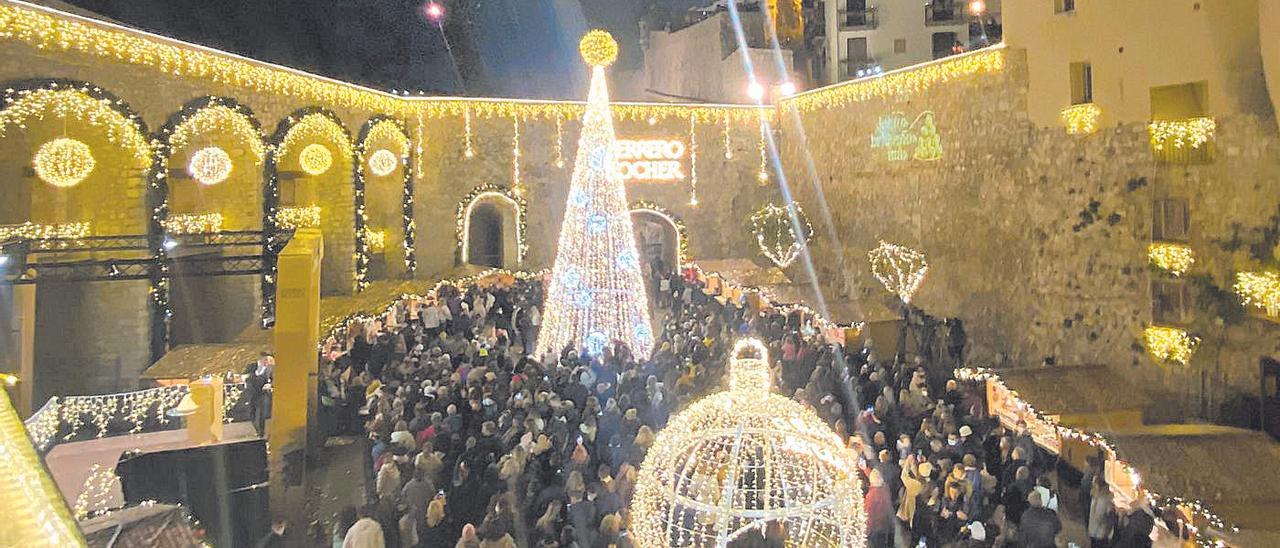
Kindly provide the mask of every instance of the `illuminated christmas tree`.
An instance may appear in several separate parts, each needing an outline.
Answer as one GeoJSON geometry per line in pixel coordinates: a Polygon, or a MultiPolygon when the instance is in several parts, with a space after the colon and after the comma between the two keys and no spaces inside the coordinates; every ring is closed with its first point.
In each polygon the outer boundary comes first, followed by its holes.
{"type": "Polygon", "coordinates": [[[543,328],[538,339],[536,356],[560,351],[570,343],[596,356],[615,339],[627,344],[636,356],[643,358],[650,354],[654,340],[637,249],[622,179],[610,167],[612,150],[615,139],[604,69],[617,58],[617,44],[607,32],[593,29],[580,41],[580,53],[592,69],[590,90],[555,260],[548,291],[543,328]]]}

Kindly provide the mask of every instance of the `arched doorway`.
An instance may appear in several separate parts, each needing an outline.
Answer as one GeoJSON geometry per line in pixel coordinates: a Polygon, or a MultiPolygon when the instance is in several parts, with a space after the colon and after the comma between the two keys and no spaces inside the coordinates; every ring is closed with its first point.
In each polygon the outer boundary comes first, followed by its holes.
{"type": "Polygon", "coordinates": [[[481,203],[472,208],[470,220],[470,235],[468,243],[468,252],[469,264],[496,267],[504,266],[503,225],[502,214],[493,203],[481,203]]]}
{"type": "Polygon", "coordinates": [[[631,213],[637,249],[641,259],[642,272],[649,273],[656,267],[670,272],[680,265],[681,235],[674,220],[661,212],[649,209],[633,209],[631,213]]]}
{"type": "Polygon", "coordinates": [[[461,223],[458,235],[459,263],[508,269],[517,269],[524,261],[524,201],[512,195],[505,187],[498,185],[487,185],[474,189],[460,202],[458,208],[458,218],[461,223]]]}

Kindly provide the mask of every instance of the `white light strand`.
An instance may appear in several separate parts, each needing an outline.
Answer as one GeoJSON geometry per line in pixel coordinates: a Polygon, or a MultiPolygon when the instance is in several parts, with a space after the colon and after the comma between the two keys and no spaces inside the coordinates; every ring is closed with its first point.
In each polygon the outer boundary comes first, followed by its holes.
{"type": "Polygon", "coordinates": [[[622,341],[641,359],[648,357],[654,344],[645,288],[623,181],[612,168],[612,150],[615,139],[604,68],[593,67],[587,110],[584,117],[552,275],[549,285],[543,328],[538,338],[536,356],[556,353],[570,344],[596,355],[614,341],[622,341]]]}
{"type": "Polygon", "coordinates": [[[470,108],[464,109],[464,157],[469,159],[474,157],[474,152],[472,140],[472,118],[470,108]]]}
{"type": "Polygon", "coordinates": [[[904,303],[909,303],[922,283],[929,268],[923,253],[904,247],[880,241],[879,245],[868,253],[873,275],[891,292],[899,296],[904,303]]]}
{"type": "Polygon", "coordinates": [[[793,202],[785,206],[767,204],[753,214],[751,218],[753,232],[756,238],[759,251],[781,269],[791,265],[806,247],[814,232],[808,218],[797,203],[793,202]],[[792,222],[793,213],[803,233],[798,235],[792,222]]]}
{"type": "Polygon", "coordinates": [[[556,140],[554,150],[554,165],[558,168],[562,168],[565,166],[563,146],[563,118],[557,114],[555,122],[556,122],[556,140]]]}
{"type": "Polygon", "coordinates": [[[698,181],[697,168],[697,159],[696,118],[690,114],[689,121],[690,177],[690,206],[697,206],[699,202],[697,190],[698,181]]]}
{"type": "Polygon", "coordinates": [[[514,117],[513,122],[512,153],[512,188],[514,193],[518,196],[523,195],[523,189],[521,185],[521,156],[520,133],[521,129],[519,117],[514,117]]]}
{"type": "Polygon", "coordinates": [[[724,159],[729,160],[733,159],[732,147],[729,123],[729,118],[725,116],[722,120],[722,134],[724,153],[724,159]]]}

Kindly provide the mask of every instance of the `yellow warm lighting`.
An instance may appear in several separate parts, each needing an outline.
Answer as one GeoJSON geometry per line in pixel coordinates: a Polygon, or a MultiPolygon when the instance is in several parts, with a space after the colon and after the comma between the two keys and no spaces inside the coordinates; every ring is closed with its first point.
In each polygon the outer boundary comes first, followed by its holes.
{"type": "Polygon", "coordinates": [[[280,229],[290,230],[319,227],[321,220],[321,208],[318,206],[309,206],[305,207],[288,207],[280,208],[275,214],[274,219],[276,227],[280,229]]]}
{"type": "Polygon", "coordinates": [[[618,58],[618,45],[609,32],[599,29],[593,29],[585,34],[579,42],[579,52],[586,63],[590,66],[608,67],[618,58]]]}
{"type": "Polygon", "coordinates": [[[380,252],[384,251],[387,237],[386,231],[378,231],[366,230],[365,235],[367,245],[372,252],[380,252]]]}
{"type": "Polygon", "coordinates": [[[1065,126],[1068,134],[1077,135],[1083,135],[1095,133],[1098,129],[1101,112],[1101,108],[1092,103],[1084,103],[1070,106],[1060,112],[1060,119],[1065,126]]]}
{"type": "Polygon", "coordinates": [[[868,253],[873,275],[891,292],[896,293],[906,304],[910,302],[924,280],[929,268],[924,253],[902,246],[880,241],[879,245],[868,253]]]}
{"type": "Polygon", "coordinates": [[[382,119],[372,125],[366,134],[363,143],[367,148],[373,143],[380,143],[393,146],[392,152],[393,156],[400,157],[409,156],[409,140],[398,123],[390,119],[382,119]]]}
{"type": "Polygon", "coordinates": [[[0,546],[86,546],[57,486],[46,471],[10,401],[7,391],[0,389],[0,469],[5,470],[0,476],[0,512],[4,516],[5,524],[0,530],[0,546]]]}
{"type": "Polygon", "coordinates": [[[201,149],[193,153],[187,167],[188,174],[195,180],[201,184],[209,186],[223,182],[230,176],[233,166],[231,158],[221,147],[210,146],[201,149]]]}
{"type": "Polygon", "coordinates": [[[1262,308],[1266,311],[1267,316],[1280,319],[1280,272],[1272,271],[1265,271],[1261,272],[1238,272],[1233,289],[1241,298],[1244,305],[1262,308]]]}
{"type": "Polygon", "coordinates": [[[86,222],[46,225],[27,222],[15,225],[0,225],[0,241],[13,239],[36,240],[62,239],[77,240],[90,235],[90,223],[86,222]]]}
{"type": "Polygon", "coordinates": [[[220,136],[233,136],[249,149],[253,156],[255,165],[261,165],[265,157],[266,145],[260,132],[247,115],[228,106],[220,104],[211,104],[200,109],[176,127],[169,138],[169,147],[174,150],[180,150],[190,142],[220,136]]]}
{"type": "Polygon", "coordinates": [[[679,264],[684,264],[690,260],[689,241],[686,224],[663,206],[646,200],[639,200],[631,204],[630,209],[632,214],[640,212],[655,215],[663,219],[673,227],[676,234],[678,255],[677,260],[679,264]]]}
{"type": "Polygon", "coordinates": [[[483,185],[472,190],[458,205],[455,216],[455,228],[457,236],[457,245],[460,251],[462,262],[466,264],[469,260],[470,220],[472,209],[483,200],[490,199],[496,199],[506,203],[513,209],[516,220],[515,233],[517,244],[517,263],[522,263],[528,250],[528,245],[525,237],[526,225],[526,210],[527,204],[524,199],[504,187],[497,185],[483,185]]]}
{"type": "Polygon", "coordinates": [[[1175,243],[1151,243],[1148,248],[1148,255],[1151,264],[1177,277],[1189,271],[1195,260],[1194,252],[1189,246],[1175,243]]]}
{"type": "Polygon", "coordinates": [[[52,140],[39,147],[32,161],[35,173],[43,181],[59,188],[69,188],[78,184],[90,175],[96,164],[91,148],[81,141],[64,137],[52,140]]]}
{"type": "Polygon", "coordinates": [[[0,373],[0,383],[10,387],[15,386],[20,382],[20,378],[15,375],[10,374],[6,373],[0,373]]]}
{"type": "Polygon", "coordinates": [[[205,214],[193,214],[171,215],[162,223],[167,233],[172,235],[205,234],[218,233],[222,231],[224,220],[223,215],[219,213],[209,213],[205,214]]]}
{"type": "MultiPolygon", "coordinates": [[[[31,119],[41,120],[51,116],[59,121],[83,123],[105,131],[108,142],[125,147],[139,160],[149,161],[152,148],[151,142],[142,132],[136,119],[129,117],[114,108],[110,99],[91,97],[90,91],[101,91],[96,88],[83,87],[79,88],[50,84],[49,88],[18,90],[6,90],[5,103],[0,111],[0,138],[11,125],[24,129],[31,119]]],[[[10,7],[0,6],[0,37],[4,36],[5,21],[3,15],[10,7]]]]}
{"type": "Polygon", "coordinates": [[[992,47],[888,72],[877,76],[827,86],[782,99],[779,104],[783,107],[795,109],[802,112],[859,102],[869,99],[918,94],[937,84],[971,76],[1000,72],[1006,67],[1006,52],[1002,45],[992,47]]]}
{"type": "Polygon", "coordinates": [[[368,163],[369,169],[372,174],[376,176],[385,176],[391,174],[400,163],[396,155],[389,150],[385,149],[379,149],[369,156],[368,163]]]}
{"type": "Polygon", "coordinates": [[[1200,339],[1191,335],[1183,329],[1173,327],[1151,326],[1144,329],[1144,340],[1147,351],[1158,360],[1186,365],[1191,358],[1200,339]]]}
{"type": "Polygon", "coordinates": [[[316,176],[324,174],[332,167],[333,161],[332,154],[326,146],[316,143],[305,146],[299,156],[299,165],[304,172],[310,175],[316,176]]]}
{"type": "Polygon", "coordinates": [[[787,546],[826,547],[861,547],[866,543],[862,493],[854,452],[810,409],[771,390],[769,359],[763,344],[755,340],[756,357],[740,357],[744,344],[739,344],[729,362],[730,389],[701,399],[678,414],[660,431],[641,466],[631,507],[631,524],[636,546],[649,548],[669,546],[720,547],[732,534],[775,522],[783,523],[787,546]]]}
{"type": "Polygon", "coordinates": [[[1216,130],[1216,123],[1213,118],[1202,117],[1183,120],[1161,121],[1152,122],[1149,127],[1151,145],[1155,151],[1163,151],[1167,147],[1175,150],[1198,149],[1213,138],[1216,130]]]}

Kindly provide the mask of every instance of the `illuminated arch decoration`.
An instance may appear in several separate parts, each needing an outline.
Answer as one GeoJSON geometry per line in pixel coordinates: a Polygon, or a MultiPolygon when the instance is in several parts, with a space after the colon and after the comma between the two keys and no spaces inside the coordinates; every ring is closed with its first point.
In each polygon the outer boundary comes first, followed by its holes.
{"type": "MultiPolygon", "coordinates": [[[[403,182],[402,209],[403,250],[406,271],[410,277],[416,272],[416,223],[414,219],[415,190],[413,179],[414,174],[410,160],[411,142],[403,122],[387,116],[379,115],[370,119],[362,126],[359,136],[359,157],[368,162],[373,152],[370,143],[395,143],[395,148],[391,150],[398,157],[402,171],[403,182]]],[[[357,166],[357,170],[363,170],[363,166],[357,166]]]]}
{"type": "MultiPolygon", "coordinates": [[[[261,127],[251,110],[230,98],[206,96],[188,102],[179,110],[171,115],[157,133],[153,143],[148,180],[148,206],[151,212],[149,232],[149,246],[158,257],[167,256],[168,251],[163,244],[175,225],[169,218],[169,189],[168,179],[173,152],[192,142],[193,138],[211,131],[223,132],[237,136],[246,143],[256,156],[255,161],[260,164],[265,163],[268,147],[261,127]]],[[[169,326],[172,310],[169,300],[170,277],[166,266],[153,271],[151,295],[153,309],[152,348],[153,359],[159,359],[168,348],[169,326]]],[[[264,203],[263,228],[267,228],[264,203]]]]}
{"type": "Polygon", "coordinates": [[[526,240],[526,232],[527,204],[523,198],[513,192],[506,185],[487,184],[475,188],[470,192],[459,202],[456,213],[457,250],[460,264],[466,264],[468,259],[468,242],[470,227],[470,216],[472,208],[483,199],[495,198],[506,202],[514,208],[516,221],[517,264],[523,264],[528,248],[526,240]]]}
{"type": "Polygon", "coordinates": [[[629,209],[631,214],[642,213],[651,214],[663,219],[674,228],[677,238],[677,259],[681,265],[688,263],[691,259],[689,251],[689,239],[686,225],[682,219],[664,207],[655,203],[644,200],[640,200],[632,203],[629,209]]]}
{"type": "Polygon", "coordinates": [[[319,107],[308,107],[295,112],[279,122],[269,141],[268,153],[264,166],[264,227],[266,243],[263,254],[262,321],[264,326],[274,325],[276,279],[278,255],[288,241],[279,237],[276,219],[279,209],[279,161],[298,143],[302,136],[311,135],[339,147],[338,154],[347,157],[352,165],[355,212],[354,216],[355,260],[354,286],[357,291],[363,290],[368,283],[366,278],[369,258],[364,236],[364,181],[359,159],[355,154],[350,135],[341,121],[332,111],[319,107]]]}

